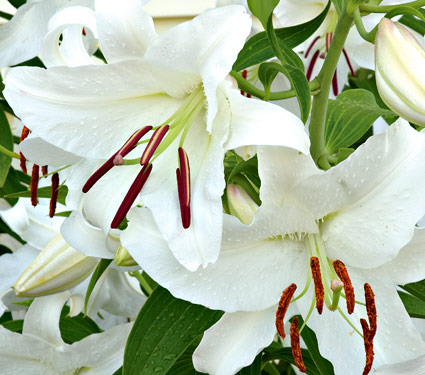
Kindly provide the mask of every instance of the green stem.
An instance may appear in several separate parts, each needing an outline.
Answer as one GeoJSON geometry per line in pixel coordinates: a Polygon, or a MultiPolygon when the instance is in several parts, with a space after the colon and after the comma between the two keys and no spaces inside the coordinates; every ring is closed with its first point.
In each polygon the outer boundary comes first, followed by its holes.
{"type": "MultiPolygon", "coordinates": [[[[266,95],[265,91],[258,88],[253,85],[247,80],[239,73],[231,70],[230,75],[236,79],[239,88],[243,91],[261,99],[265,99],[266,95]]],[[[268,99],[271,100],[279,100],[291,98],[296,96],[295,90],[291,89],[291,90],[275,92],[270,92],[268,99]]],[[[318,91],[320,87],[319,82],[315,79],[309,82],[310,88],[314,95],[314,91],[318,91]]]]}
{"type": "Polygon", "coordinates": [[[142,287],[146,292],[148,294],[147,298],[148,297],[152,294],[153,290],[150,286],[148,282],[147,282],[139,271],[135,271],[133,272],[129,272],[130,276],[132,276],[136,278],[139,282],[142,287]]]}
{"type": "Polygon", "coordinates": [[[386,13],[400,6],[406,6],[415,8],[419,8],[425,6],[425,0],[416,0],[418,1],[413,1],[408,3],[402,4],[393,5],[381,6],[376,6],[365,4],[361,4],[360,7],[360,11],[362,12],[377,13],[386,13]]]}
{"type": "Polygon", "coordinates": [[[313,101],[309,131],[310,131],[311,148],[310,149],[313,159],[317,163],[324,150],[324,134],[327,108],[329,95],[332,79],[346,39],[353,21],[353,18],[346,14],[345,9],[341,14],[333,36],[332,42],[323,65],[317,77],[320,84],[320,93],[314,97],[313,101]]]}
{"type": "Polygon", "coordinates": [[[1,145],[0,146],[0,152],[13,158],[20,159],[20,156],[16,153],[12,151],[8,150],[8,149],[1,145]]]}
{"type": "Polygon", "coordinates": [[[362,21],[362,19],[359,8],[356,8],[353,13],[354,21],[358,32],[361,37],[365,40],[373,44],[374,44],[376,34],[377,30],[377,27],[371,30],[371,32],[367,32],[362,21]]]}

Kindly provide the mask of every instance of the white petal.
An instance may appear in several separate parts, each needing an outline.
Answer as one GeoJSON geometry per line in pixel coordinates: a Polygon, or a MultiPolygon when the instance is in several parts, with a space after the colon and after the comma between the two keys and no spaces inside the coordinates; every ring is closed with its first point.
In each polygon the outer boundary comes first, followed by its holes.
{"type": "Polygon", "coordinates": [[[16,12],[12,20],[3,25],[0,29],[0,66],[8,66],[15,65],[35,57],[38,53],[44,36],[47,32],[47,22],[57,9],[66,4],[68,0],[46,0],[37,2],[29,2],[20,7],[16,12]]]}
{"type": "Polygon", "coordinates": [[[75,66],[93,64],[93,61],[84,44],[82,31],[83,27],[92,33],[97,37],[95,14],[93,10],[89,8],[81,6],[69,6],[56,13],[49,21],[49,30],[44,39],[42,47],[40,51],[40,56],[46,67],[65,65],[68,66],[75,66]],[[61,44],[59,39],[62,34],[63,38],[61,44]]]}
{"type": "Polygon", "coordinates": [[[425,354],[419,357],[412,360],[390,365],[386,365],[379,368],[375,371],[374,375],[398,375],[402,374],[417,375],[423,375],[425,372],[425,354]]]}
{"type": "Polygon", "coordinates": [[[246,98],[240,94],[239,90],[229,89],[225,91],[230,103],[232,115],[229,139],[225,145],[226,149],[233,149],[241,146],[250,145],[263,145],[284,146],[293,148],[306,154],[309,153],[310,142],[308,136],[304,130],[304,126],[301,120],[293,114],[276,105],[258,100],[246,98]]]}
{"type": "Polygon", "coordinates": [[[31,305],[25,317],[23,329],[23,334],[29,336],[42,340],[53,346],[60,346],[64,345],[59,328],[59,319],[63,306],[70,296],[70,292],[67,291],[62,293],[36,298],[31,305]]]}
{"type": "Polygon", "coordinates": [[[275,335],[275,322],[276,306],[273,306],[266,310],[255,312],[244,312],[226,313],[218,322],[205,332],[201,342],[193,355],[193,361],[196,371],[205,372],[212,375],[233,375],[242,368],[251,364],[257,354],[271,343],[275,335]]]}
{"type": "MultiPolygon", "coordinates": [[[[195,272],[190,272],[180,265],[173,256],[166,243],[161,236],[147,209],[143,208],[132,209],[129,215],[129,226],[123,233],[121,237],[122,244],[145,271],[158,282],[172,292],[175,296],[216,309],[221,309],[231,312],[239,310],[259,310],[267,308],[277,303],[283,290],[291,283],[291,274],[293,262],[302,254],[302,244],[288,240],[274,240],[258,241],[223,248],[217,262],[195,272]],[[141,236],[144,240],[140,241],[141,236]]],[[[242,242],[243,236],[236,232],[233,236],[242,242]]]]}
{"type": "Polygon", "coordinates": [[[33,132],[51,144],[80,156],[107,159],[122,146],[133,133],[145,125],[160,124],[170,117],[180,105],[181,101],[161,94],[168,83],[162,75],[154,76],[149,65],[141,61],[126,61],[117,64],[84,66],[78,67],[54,67],[47,70],[38,68],[22,67],[11,69],[4,80],[7,85],[4,93],[15,112],[33,132]]]}
{"type": "Polygon", "coordinates": [[[295,188],[300,203],[311,210],[317,219],[329,215],[321,228],[328,256],[341,260],[356,267],[367,268],[378,266],[394,258],[402,247],[406,245],[413,235],[414,225],[425,213],[425,196],[422,188],[425,184],[425,174],[420,172],[425,168],[425,135],[413,130],[405,120],[393,124],[385,134],[373,136],[346,160],[321,175],[313,176],[305,180],[295,188]]]}
{"type": "Polygon", "coordinates": [[[40,165],[58,166],[62,166],[67,165],[76,164],[81,158],[72,153],[64,151],[61,149],[51,144],[46,142],[39,137],[35,137],[31,135],[18,145],[20,149],[24,156],[29,160],[40,165]]]}
{"type": "Polygon", "coordinates": [[[191,87],[199,84],[201,76],[208,104],[207,127],[208,132],[212,131],[212,123],[218,110],[217,93],[217,88],[231,69],[231,67],[250,32],[251,22],[243,7],[235,5],[206,11],[192,20],[178,25],[162,34],[146,51],[145,58],[160,69],[166,74],[170,83],[179,80],[178,84],[166,89],[170,95],[178,95],[188,91],[191,87]],[[179,91],[174,91],[179,87],[179,91]]]}
{"type": "Polygon", "coordinates": [[[412,239],[406,246],[401,249],[396,258],[382,266],[389,274],[395,284],[403,285],[409,283],[419,281],[425,279],[425,228],[420,229],[416,228],[412,239]]]}
{"type": "Polygon", "coordinates": [[[99,34],[100,46],[105,57],[109,63],[121,61],[128,59],[142,58],[146,49],[157,37],[152,19],[143,9],[140,0],[125,0],[117,2],[113,0],[95,0],[97,25],[99,34]]]}

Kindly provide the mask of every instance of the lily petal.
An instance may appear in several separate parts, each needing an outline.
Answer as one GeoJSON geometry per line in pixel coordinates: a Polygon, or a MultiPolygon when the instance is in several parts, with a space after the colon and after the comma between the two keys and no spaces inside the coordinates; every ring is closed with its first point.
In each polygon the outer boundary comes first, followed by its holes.
{"type": "Polygon", "coordinates": [[[271,343],[276,333],[275,324],[276,305],[268,309],[255,312],[245,312],[225,313],[219,321],[205,332],[201,342],[193,355],[193,360],[194,366],[197,371],[204,372],[215,375],[232,375],[238,372],[242,368],[252,363],[256,355],[265,347],[271,343]]]}

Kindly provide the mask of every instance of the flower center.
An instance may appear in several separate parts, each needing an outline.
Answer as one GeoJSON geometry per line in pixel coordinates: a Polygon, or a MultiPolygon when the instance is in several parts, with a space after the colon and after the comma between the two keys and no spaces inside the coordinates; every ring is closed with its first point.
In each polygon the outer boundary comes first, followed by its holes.
{"type": "Polygon", "coordinates": [[[369,284],[364,284],[365,296],[365,304],[355,300],[355,292],[347,270],[343,262],[339,260],[332,261],[327,257],[321,234],[310,234],[304,237],[305,248],[310,258],[310,272],[304,289],[297,297],[293,298],[297,288],[297,284],[292,284],[284,290],[280,299],[276,313],[276,327],[280,337],[285,338],[283,319],[290,304],[303,297],[309,291],[312,279],[314,286],[314,294],[310,309],[300,330],[298,330],[298,320],[294,319],[291,326],[291,345],[295,363],[301,372],[305,372],[305,367],[302,359],[301,350],[299,346],[299,335],[313,312],[315,305],[319,314],[322,314],[324,305],[331,311],[338,311],[344,320],[363,338],[366,352],[366,366],[363,374],[367,375],[371,370],[373,362],[373,341],[377,328],[377,317],[374,294],[369,284]],[[360,323],[362,327],[363,334],[356,327],[342,310],[339,305],[340,297],[346,300],[348,314],[353,314],[356,304],[366,306],[368,321],[361,319],[360,323]]]}
{"type": "Polygon", "coordinates": [[[179,146],[177,150],[178,157],[177,159],[178,167],[176,171],[177,183],[177,192],[179,201],[183,228],[187,229],[190,225],[191,218],[190,209],[190,174],[189,159],[183,147],[185,139],[193,122],[205,105],[204,88],[200,85],[191,92],[178,110],[169,118],[161,124],[154,126],[145,126],[133,133],[123,146],[116,152],[96,171],[92,174],[81,190],[85,193],[89,191],[96,182],[115,166],[140,164],[142,168],[131,186],[111,223],[111,228],[117,228],[122,222],[147,180],[152,170],[154,160],[179,138],[179,146]],[[132,159],[124,159],[124,157],[138,146],[147,142],[147,144],[140,158],[132,159]],[[140,141],[150,130],[155,130],[149,139],[140,141]]]}

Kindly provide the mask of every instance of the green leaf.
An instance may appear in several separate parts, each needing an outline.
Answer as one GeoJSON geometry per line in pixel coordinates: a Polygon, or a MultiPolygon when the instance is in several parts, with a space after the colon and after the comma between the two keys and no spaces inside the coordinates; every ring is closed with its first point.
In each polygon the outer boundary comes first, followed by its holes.
{"type": "Polygon", "coordinates": [[[16,240],[20,242],[21,244],[25,244],[26,242],[20,236],[10,229],[8,225],[0,218],[0,233],[4,233],[8,234],[16,240]]]}
{"type": "Polygon", "coordinates": [[[101,259],[101,260],[94,271],[90,280],[85,297],[84,308],[85,313],[87,313],[87,307],[89,300],[91,294],[97,282],[111,262],[112,262],[112,259],[101,259]]]}
{"type": "Polygon", "coordinates": [[[9,3],[16,8],[18,8],[26,3],[26,0],[8,0],[9,3]]]}
{"type": "Polygon", "coordinates": [[[174,297],[165,289],[158,286],[143,306],[130,333],[125,350],[123,370],[123,375],[165,375],[173,366],[194,340],[219,319],[224,312],[210,310],[204,306],[192,304],[188,302],[174,297]]]}
{"type": "Polygon", "coordinates": [[[413,283],[406,284],[400,287],[411,294],[412,295],[418,298],[423,301],[425,301],[425,280],[424,280],[413,283]]]}
{"type": "MultiPolygon", "coordinates": [[[[258,64],[275,56],[266,33],[265,31],[252,36],[246,43],[243,48],[239,53],[237,59],[233,65],[232,69],[235,71],[240,71],[250,66],[258,64]]],[[[275,30],[276,35],[280,44],[285,44],[285,46],[292,49],[306,40],[320,27],[328,12],[331,3],[329,1],[327,7],[315,18],[303,24],[285,28],[280,28],[275,30]]]]}
{"type": "Polygon", "coordinates": [[[192,359],[193,353],[201,341],[202,335],[200,335],[187,349],[179,358],[166,374],[169,375],[202,375],[194,369],[192,359]]]}
{"type": "Polygon", "coordinates": [[[71,317],[67,316],[69,313],[69,307],[64,305],[63,311],[62,309],[59,325],[60,330],[62,338],[66,344],[71,344],[81,340],[89,335],[97,333],[101,333],[102,331],[94,321],[90,317],[85,316],[81,313],[75,317],[71,317]]]}
{"type": "Polygon", "coordinates": [[[14,197],[7,197],[5,196],[13,193],[17,191],[20,191],[27,188],[27,187],[21,184],[18,172],[14,169],[11,167],[9,170],[6,181],[3,187],[0,188],[0,198],[3,198],[12,206],[16,204],[18,200],[18,198],[14,197]]]}
{"type": "Polygon", "coordinates": [[[266,30],[267,23],[275,8],[279,2],[279,0],[247,0],[248,6],[250,10],[260,21],[266,30]]]}
{"type": "MultiPolygon", "coordinates": [[[[419,33],[420,35],[424,36],[425,34],[425,23],[422,19],[418,19],[412,15],[404,15],[397,21],[400,23],[419,33]]],[[[424,13],[424,12],[423,8],[418,10],[424,13]]]]}
{"type": "Polygon", "coordinates": [[[410,317],[414,318],[418,318],[425,319],[425,301],[424,301],[409,294],[399,291],[398,292],[399,296],[403,303],[405,308],[407,311],[410,317]]]}
{"type": "MultiPolygon", "coordinates": [[[[322,357],[319,351],[317,339],[315,334],[308,326],[304,326],[304,327],[300,334],[306,345],[309,353],[312,359],[315,364],[318,371],[321,375],[330,375],[334,374],[333,364],[326,359],[322,357]]],[[[299,322],[300,328],[303,323],[303,319],[299,316],[299,322]]]]}
{"type": "MultiPolygon", "coordinates": [[[[0,145],[10,151],[13,151],[13,137],[11,131],[10,126],[6,117],[3,110],[0,109],[0,145]]],[[[3,153],[0,153],[0,187],[4,186],[8,174],[12,159],[12,157],[3,153]]]]}
{"type": "Polygon", "coordinates": [[[356,149],[350,148],[341,148],[338,150],[337,157],[337,163],[339,163],[348,158],[355,150],[356,149]]]}
{"type": "Polygon", "coordinates": [[[22,333],[23,325],[23,320],[11,320],[9,321],[0,323],[3,327],[13,332],[20,333],[22,333]]]}
{"type": "Polygon", "coordinates": [[[267,101],[269,100],[271,86],[274,80],[278,73],[278,72],[274,67],[269,65],[271,63],[262,63],[259,67],[258,72],[258,76],[264,87],[265,95],[264,100],[267,101]]]}
{"type": "Polygon", "coordinates": [[[379,116],[392,115],[393,113],[378,106],[372,93],[363,89],[346,90],[338,96],[336,100],[329,100],[325,132],[325,149],[326,153],[331,154],[336,153],[341,148],[347,148],[353,144],[365,134],[379,116]]]}
{"type": "Polygon", "coordinates": [[[238,375],[261,375],[262,355],[261,353],[257,355],[252,364],[248,366],[241,369],[238,375]]]}
{"type": "Polygon", "coordinates": [[[392,10],[385,15],[386,18],[390,18],[394,17],[398,15],[411,15],[417,17],[423,21],[425,22],[425,12],[422,11],[422,12],[418,9],[407,6],[401,6],[392,10]]]}
{"type": "MultiPolygon", "coordinates": [[[[37,189],[37,194],[38,198],[50,198],[51,196],[51,187],[48,186],[37,189]]],[[[30,190],[26,190],[24,191],[19,191],[15,193],[4,195],[4,198],[11,198],[28,197],[32,196],[30,190]]],[[[58,198],[58,202],[65,204],[65,201],[68,190],[67,186],[63,185],[62,184],[59,188],[58,198]]]]}

